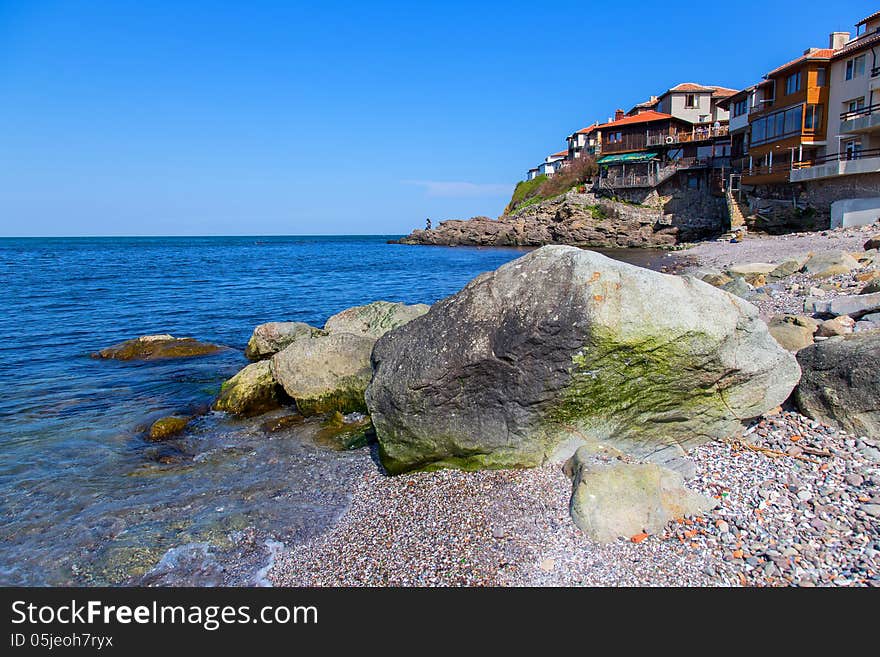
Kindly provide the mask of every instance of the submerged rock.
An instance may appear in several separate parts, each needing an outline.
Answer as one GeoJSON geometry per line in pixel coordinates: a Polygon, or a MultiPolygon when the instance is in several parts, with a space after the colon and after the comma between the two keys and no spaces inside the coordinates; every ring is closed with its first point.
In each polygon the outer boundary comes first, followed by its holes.
{"type": "Polygon", "coordinates": [[[880,436],[880,331],[868,331],[830,338],[798,352],[797,358],[804,372],[795,394],[795,401],[802,412],[809,417],[825,422],[832,422],[849,432],[859,435],[880,436]]]}
{"type": "Polygon", "coordinates": [[[628,463],[617,461],[602,464],[587,447],[581,447],[566,467],[574,480],[569,512],[575,524],[592,539],[601,542],[610,542],[619,537],[631,537],[643,532],[650,534],[659,533],[672,519],[703,513],[717,506],[716,501],[685,488],[681,474],[652,463],[628,463]]]}
{"type": "Polygon", "coordinates": [[[175,416],[169,416],[158,420],[151,425],[149,432],[149,439],[153,441],[160,441],[168,439],[183,432],[191,420],[189,417],[175,416]]]}
{"type": "Polygon", "coordinates": [[[327,333],[350,333],[370,337],[377,339],[389,331],[399,327],[429,311],[430,306],[423,304],[408,305],[403,303],[395,303],[384,301],[377,301],[366,305],[350,308],[330,317],[325,324],[324,329],[327,333]]]}
{"type": "Polygon", "coordinates": [[[373,431],[370,417],[361,413],[353,413],[346,416],[337,411],[330,414],[323,423],[315,438],[316,442],[330,447],[337,450],[353,450],[366,446],[373,431]]]}
{"type": "Polygon", "coordinates": [[[245,367],[222,385],[220,394],[213,406],[214,410],[224,411],[235,415],[250,416],[267,412],[281,406],[286,398],[285,392],[275,379],[269,361],[259,361],[245,367]]]}
{"type": "Polygon", "coordinates": [[[299,339],[271,358],[272,373],[287,395],[295,400],[298,410],[306,416],[339,411],[343,413],[366,412],[364,392],[371,379],[370,356],[375,340],[371,338],[347,333],[340,333],[303,339],[299,339]]]}
{"type": "Polygon", "coordinates": [[[92,358],[98,358],[122,360],[149,360],[171,358],[181,358],[208,355],[227,349],[222,346],[208,343],[204,343],[189,337],[177,338],[171,335],[164,334],[143,336],[120,343],[103,349],[93,354],[92,358]]]}
{"type": "Polygon", "coordinates": [[[269,322],[256,326],[245,350],[246,357],[255,361],[268,358],[285,348],[297,339],[304,337],[313,337],[326,334],[324,332],[303,322],[269,322]]]}
{"type": "Polygon", "coordinates": [[[682,449],[735,432],[744,421],[783,403],[800,377],[796,360],[774,341],[752,305],[700,281],[657,273],[572,247],[547,246],[472,280],[462,291],[434,305],[428,313],[378,340],[373,353],[374,374],[365,396],[377,433],[382,461],[389,473],[442,467],[477,468],[535,466],[548,458],[564,443],[598,441],[639,456],[664,460],[681,455],[682,449]]]}

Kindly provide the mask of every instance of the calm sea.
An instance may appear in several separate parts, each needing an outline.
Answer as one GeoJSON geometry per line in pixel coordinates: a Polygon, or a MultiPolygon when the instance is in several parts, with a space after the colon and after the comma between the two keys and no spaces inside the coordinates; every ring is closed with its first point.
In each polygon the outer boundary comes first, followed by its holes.
{"type": "MultiPolygon", "coordinates": [[[[255,421],[234,421],[218,413],[203,414],[188,435],[170,447],[148,443],[142,433],[152,420],[172,413],[202,413],[225,379],[246,363],[242,350],[255,324],[276,320],[299,320],[319,326],[338,310],[376,300],[432,303],[460,289],[471,278],[526,253],[522,250],[386,245],[390,236],[352,237],[110,238],[0,239],[0,451],[0,584],[116,584],[172,568],[200,556],[184,583],[254,583],[222,572],[222,551],[256,529],[264,538],[291,543],[320,531],[344,510],[347,499],[343,482],[355,466],[350,454],[332,452],[307,440],[268,438],[255,421]],[[135,336],[168,332],[231,346],[235,349],[204,358],[145,363],[91,360],[90,352],[135,336]]],[[[658,252],[628,251],[613,255],[651,268],[664,259],[658,252]]]]}

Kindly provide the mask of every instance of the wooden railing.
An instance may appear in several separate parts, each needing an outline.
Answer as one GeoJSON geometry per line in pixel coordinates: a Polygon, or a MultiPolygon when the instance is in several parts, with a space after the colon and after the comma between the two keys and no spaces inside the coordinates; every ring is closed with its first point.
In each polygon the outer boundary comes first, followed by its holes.
{"type": "Polygon", "coordinates": [[[646,139],[646,146],[651,146],[670,145],[686,143],[691,143],[710,140],[719,137],[726,136],[730,133],[728,125],[716,126],[695,126],[690,132],[686,131],[680,131],[674,132],[662,131],[654,133],[648,133],[646,139]]]}

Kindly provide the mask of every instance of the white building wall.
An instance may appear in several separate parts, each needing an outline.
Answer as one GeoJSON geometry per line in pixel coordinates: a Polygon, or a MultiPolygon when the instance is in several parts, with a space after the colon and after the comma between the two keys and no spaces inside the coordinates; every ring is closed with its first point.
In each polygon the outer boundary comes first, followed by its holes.
{"type": "Polygon", "coordinates": [[[711,93],[707,92],[699,93],[694,93],[696,107],[692,108],[685,107],[687,96],[686,92],[675,92],[661,97],[657,111],[668,114],[692,123],[709,122],[714,122],[711,99],[711,93]]]}
{"type": "MultiPolygon", "coordinates": [[[[856,55],[867,54],[865,73],[850,80],[845,80],[846,63],[851,57],[842,58],[833,62],[830,68],[829,109],[827,136],[828,145],[827,149],[829,153],[839,152],[839,142],[841,123],[840,114],[848,110],[848,101],[864,97],[865,106],[880,102],[880,77],[870,78],[870,69],[872,59],[870,49],[856,55]]],[[[862,135],[862,149],[872,148],[867,137],[862,135]]]]}

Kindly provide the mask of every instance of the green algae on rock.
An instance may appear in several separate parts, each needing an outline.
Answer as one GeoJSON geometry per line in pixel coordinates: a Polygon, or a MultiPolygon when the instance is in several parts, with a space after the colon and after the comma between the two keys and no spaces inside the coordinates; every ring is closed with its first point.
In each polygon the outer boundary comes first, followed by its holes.
{"type": "Polygon", "coordinates": [[[271,358],[272,373],[287,395],[293,399],[300,413],[307,416],[339,411],[343,413],[366,412],[364,392],[371,378],[370,356],[374,342],[372,338],[346,333],[299,339],[271,358]]]}
{"type": "Polygon", "coordinates": [[[358,449],[367,445],[373,433],[373,427],[369,416],[359,413],[344,415],[338,411],[328,414],[314,440],[320,444],[325,445],[337,450],[349,450],[358,449]]]}
{"type": "Polygon", "coordinates": [[[222,346],[203,342],[188,337],[178,338],[171,335],[164,334],[143,336],[108,347],[92,354],[93,358],[124,360],[149,360],[193,357],[214,354],[227,348],[222,346]]]}
{"type": "Polygon", "coordinates": [[[192,418],[180,416],[169,416],[158,420],[151,425],[149,432],[149,439],[153,441],[163,441],[181,433],[187,426],[192,418]]]}
{"type": "Polygon", "coordinates": [[[800,375],[795,358],[775,343],[753,305],[695,279],[660,274],[572,247],[543,247],[472,281],[460,292],[436,304],[427,315],[380,338],[373,352],[374,375],[365,396],[377,433],[382,463],[390,473],[444,467],[471,469],[531,466],[573,453],[574,445],[590,441],[609,445],[635,456],[664,462],[705,441],[733,434],[746,421],[785,401],[800,375]]]}
{"type": "Polygon", "coordinates": [[[283,389],[274,378],[269,361],[260,361],[248,365],[227,381],[223,383],[219,396],[213,406],[214,410],[224,411],[235,415],[246,416],[257,415],[280,407],[287,398],[283,389]]]}

